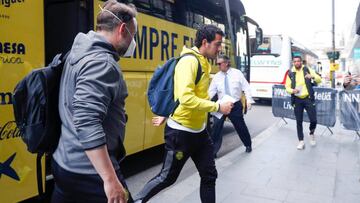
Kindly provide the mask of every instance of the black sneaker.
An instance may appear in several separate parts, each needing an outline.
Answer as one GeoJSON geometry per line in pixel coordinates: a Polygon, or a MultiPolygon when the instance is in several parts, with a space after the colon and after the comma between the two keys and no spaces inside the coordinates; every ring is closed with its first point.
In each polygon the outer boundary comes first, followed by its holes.
{"type": "Polygon", "coordinates": [[[247,146],[245,151],[246,153],[250,153],[252,151],[252,147],[251,146],[247,146]]]}

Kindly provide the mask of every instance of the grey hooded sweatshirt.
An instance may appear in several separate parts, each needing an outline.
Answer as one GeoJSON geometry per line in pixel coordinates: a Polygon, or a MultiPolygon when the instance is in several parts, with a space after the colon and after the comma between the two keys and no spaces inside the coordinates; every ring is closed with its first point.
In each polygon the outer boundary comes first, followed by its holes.
{"type": "Polygon", "coordinates": [[[126,153],[123,144],[125,132],[126,115],[125,114],[125,99],[128,95],[127,88],[122,73],[118,64],[119,56],[113,46],[103,37],[95,32],[91,31],[88,34],[80,33],[76,36],[68,58],[65,64],[61,80],[59,98],[59,110],[62,123],[60,140],[57,148],[53,155],[54,160],[64,169],[74,173],[87,174],[98,174],[85,153],[85,150],[96,148],[106,144],[108,149],[109,155],[115,170],[119,169],[119,163],[126,153]]]}

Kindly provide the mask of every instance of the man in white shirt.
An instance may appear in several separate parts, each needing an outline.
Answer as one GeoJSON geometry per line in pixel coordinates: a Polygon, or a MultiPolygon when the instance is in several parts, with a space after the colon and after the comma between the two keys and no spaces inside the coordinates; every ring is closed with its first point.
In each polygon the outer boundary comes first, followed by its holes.
{"type": "Polygon", "coordinates": [[[217,64],[220,70],[213,78],[209,88],[209,94],[210,98],[214,97],[217,94],[219,100],[221,101],[224,96],[227,95],[231,97],[236,101],[229,115],[224,115],[219,119],[214,116],[214,124],[212,130],[211,135],[214,145],[214,155],[215,157],[221,146],[222,142],[222,138],[221,133],[225,119],[228,117],[232,123],[240,138],[246,148],[245,152],[249,153],[252,151],[251,140],[250,134],[244,120],[243,115],[243,108],[242,104],[240,100],[244,90],[246,96],[248,109],[250,109],[251,105],[254,101],[251,96],[251,92],[250,87],[247,81],[240,70],[236,69],[230,67],[230,61],[228,57],[224,55],[222,55],[217,58],[217,64]]]}

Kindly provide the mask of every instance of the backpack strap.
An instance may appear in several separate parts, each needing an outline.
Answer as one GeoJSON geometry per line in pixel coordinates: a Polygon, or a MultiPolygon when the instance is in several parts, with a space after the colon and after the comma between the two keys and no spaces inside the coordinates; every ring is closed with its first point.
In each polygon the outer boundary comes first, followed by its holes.
{"type": "MultiPolygon", "coordinates": [[[[296,72],[294,72],[290,69],[288,72],[288,75],[291,80],[291,88],[294,89],[295,89],[296,83],[296,72]]],[[[293,94],[291,94],[291,103],[294,107],[295,103],[295,95],[293,94]]]]}
{"type": "Polygon", "coordinates": [[[45,153],[38,153],[36,159],[36,164],[37,180],[38,192],[40,200],[43,200],[44,198],[43,182],[42,175],[42,167],[41,160],[44,154],[45,153]]]}
{"type": "Polygon", "coordinates": [[[179,58],[179,60],[185,56],[189,56],[190,55],[195,57],[198,63],[197,76],[196,74],[195,85],[197,85],[198,84],[201,78],[202,74],[202,68],[199,60],[196,56],[196,55],[191,53],[187,53],[183,55],[179,58]]]}
{"type": "MultiPolygon", "coordinates": [[[[311,82],[311,79],[304,78],[305,81],[306,87],[309,93],[310,100],[313,102],[315,101],[313,86],[311,82]]],[[[305,77],[306,74],[310,74],[310,72],[308,68],[309,67],[304,66],[303,71],[304,77],[305,77]]]]}

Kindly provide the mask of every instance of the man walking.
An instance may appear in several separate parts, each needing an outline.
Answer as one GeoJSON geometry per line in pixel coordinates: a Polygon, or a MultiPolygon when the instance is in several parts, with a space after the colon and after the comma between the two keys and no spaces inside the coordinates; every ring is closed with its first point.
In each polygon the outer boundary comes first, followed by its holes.
{"type": "Polygon", "coordinates": [[[96,32],[91,31],[86,34],[80,33],[76,36],[71,50],[65,64],[61,79],[59,101],[59,110],[62,124],[59,144],[53,155],[52,168],[55,182],[55,186],[52,198],[52,203],[91,202],[95,203],[102,202],[132,202],[131,196],[129,197],[124,179],[121,174],[119,164],[120,160],[125,156],[125,150],[123,144],[125,133],[125,99],[128,95],[126,85],[118,63],[119,57],[124,55],[131,56],[135,47],[134,36],[136,32],[137,25],[135,17],[137,12],[133,5],[126,5],[113,0],[106,1],[97,17],[96,32]]]}
{"type": "MultiPolygon", "coordinates": [[[[181,55],[188,55],[181,58],[176,66],[174,76],[174,97],[179,100],[179,105],[172,116],[167,119],[167,123],[164,131],[165,137],[165,156],[162,169],[159,174],[147,183],[137,196],[137,202],[146,202],[163,189],[169,186],[175,182],[188,158],[191,157],[195,164],[199,172],[201,178],[200,189],[200,197],[202,202],[207,203],[215,203],[215,182],[217,177],[217,173],[213,156],[213,147],[212,142],[206,130],[207,113],[212,112],[219,111],[224,114],[229,114],[233,104],[230,102],[219,105],[214,102],[209,101],[209,97],[207,92],[209,84],[211,67],[207,59],[215,59],[221,48],[222,40],[224,33],[218,28],[212,25],[205,25],[197,31],[195,41],[195,46],[190,49],[185,47],[183,49],[181,55]],[[195,81],[197,74],[199,62],[203,71],[199,82],[195,86],[195,81]]],[[[159,123],[153,120],[154,124],[159,123]]],[[[162,122],[165,119],[161,118],[162,122]]]]}
{"type": "Polygon", "coordinates": [[[313,86],[313,82],[321,83],[321,77],[313,70],[308,68],[302,64],[302,58],[299,56],[293,56],[293,62],[294,66],[289,71],[286,81],[286,91],[291,94],[292,100],[292,104],[294,107],[294,111],[296,119],[297,127],[297,133],[299,142],[297,148],[299,151],[305,148],[303,129],[303,113],[305,108],[307,113],[310,120],[310,125],[309,129],[310,143],[312,146],[316,146],[315,136],[314,134],[317,123],[315,102],[313,86]]]}
{"type": "Polygon", "coordinates": [[[214,123],[213,127],[211,131],[211,137],[214,143],[214,156],[216,157],[222,143],[222,137],[221,133],[224,123],[225,119],[228,117],[234,126],[237,133],[244,145],[248,154],[252,151],[252,146],[251,137],[243,117],[243,108],[242,104],[240,100],[244,90],[247,101],[247,105],[250,110],[251,106],[254,101],[251,96],[251,92],[250,87],[247,81],[240,70],[236,69],[230,67],[230,60],[226,55],[222,55],[217,58],[217,64],[220,70],[214,77],[210,85],[209,89],[209,93],[210,99],[216,95],[220,101],[225,95],[230,96],[236,101],[229,115],[223,115],[220,119],[214,116],[214,123]]]}

